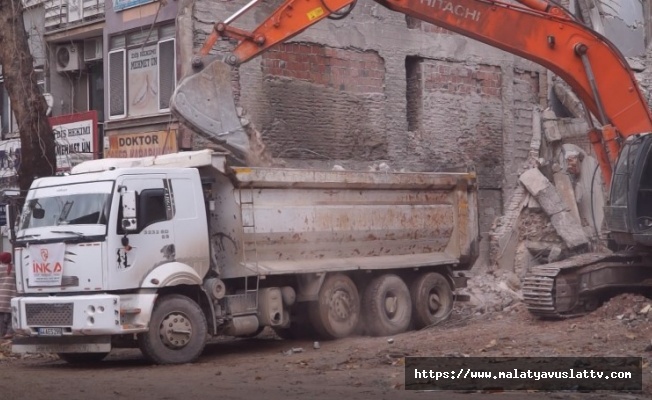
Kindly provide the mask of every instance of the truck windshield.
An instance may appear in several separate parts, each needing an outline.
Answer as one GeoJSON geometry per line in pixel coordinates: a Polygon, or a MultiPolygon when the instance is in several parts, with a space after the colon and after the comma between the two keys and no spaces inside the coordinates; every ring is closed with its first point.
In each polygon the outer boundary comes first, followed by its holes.
{"type": "Polygon", "coordinates": [[[99,224],[103,225],[107,223],[110,203],[110,189],[112,185],[107,182],[95,182],[86,184],[78,184],[61,187],[36,189],[33,196],[28,196],[23,211],[20,223],[20,229],[66,225],[76,225],[99,224]]]}

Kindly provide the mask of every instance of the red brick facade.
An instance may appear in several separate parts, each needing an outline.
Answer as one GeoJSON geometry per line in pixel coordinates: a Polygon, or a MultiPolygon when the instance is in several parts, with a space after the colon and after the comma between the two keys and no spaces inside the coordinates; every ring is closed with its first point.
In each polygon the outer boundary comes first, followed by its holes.
{"type": "Polygon", "coordinates": [[[384,89],[385,68],[383,60],[374,52],[363,52],[352,50],[332,48],[320,45],[303,43],[289,43],[280,45],[262,55],[262,67],[264,75],[268,75],[298,79],[344,91],[359,93],[382,93],[384,89]]]}

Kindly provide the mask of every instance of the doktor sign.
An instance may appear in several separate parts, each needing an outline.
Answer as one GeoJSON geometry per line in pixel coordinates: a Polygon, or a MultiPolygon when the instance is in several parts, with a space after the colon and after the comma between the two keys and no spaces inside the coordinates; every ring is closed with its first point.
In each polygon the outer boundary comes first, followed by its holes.
{"type": "Polygon", "coordinates": [[[132,158],[154,156],[176,152],[178,148],[176,138],[176,130],[171,130],[167,131],[159,131],[128,134],[120,134],[109,137],[109,147],[108,151],[104,157],[117,158],[132,158]]]}

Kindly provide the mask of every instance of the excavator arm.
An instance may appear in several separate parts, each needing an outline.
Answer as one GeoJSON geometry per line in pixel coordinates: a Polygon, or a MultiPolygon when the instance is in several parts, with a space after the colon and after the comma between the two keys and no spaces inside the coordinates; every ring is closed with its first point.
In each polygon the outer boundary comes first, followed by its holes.
{"type": "MultiPolygon", "coordinates": [[[[613,168],[619,154],[622,140],[631,135],[652,132],[652,116],[630,68],[619,50],[605,38],[579,22],[566,10],[546,0],[517,0],[520,5],[493,0],[374,0],[387,8],[444,28],[530,60],[552,71],[568,83],[601,125],[588,133],[598,159],[605,182],[609,186],[613,168]]],[[[200,51],[199,56],[207,56],[219,38],[237,39],[237,45],[224,61],[232,67],[248,61],[279,43],[286,41],[327,17],[342,16],[354,6],[357,0],[286,0],[266,19],[251,32],[233,27],[232,22],[254,6],[258,0],[254,0],[224,22],[217,22],[200,51]]],[[[214,65],[199,85],[205,85],[207,77],[222,76],[221,82],[214,81],[225,98],[229,96],[223,85],[230,84],[227,67],[214,65]]],[[[200,130],[207,130],[206,125],[199,127],[187,100],[184,107],[177,109],[173,98],[173,108],[181,119],[200,130]]],[[[182,82],[174,93],[202,89],[182,82]]],[[[206,98],[223,107],[216,113],[226,119],[224,107],[231,100],[226,98],[221,102],[206,98]]],[[[199,69],[203,67],[202,58],[196,58],[192,64],[199,69]]]]}

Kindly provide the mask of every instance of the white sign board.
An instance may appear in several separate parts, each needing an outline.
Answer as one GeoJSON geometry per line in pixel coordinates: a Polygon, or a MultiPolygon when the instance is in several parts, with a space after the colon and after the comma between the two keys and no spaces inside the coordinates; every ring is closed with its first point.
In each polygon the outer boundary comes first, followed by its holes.
{"type": "Polygon", "coordinates": [[[158,99],[158,66],[157,45],[139,47],[128,52],[129,90],[128,89],[129,105],[129,115],[136,116],[153,114],[157,113],[159,108],[158,99]]]}
{"type": "Polygon", "coordinates": [[[85,160],[90,160],[94,158],[95,138],[94,130],[95,122],[91,119],[60,124],[52,126],[55,137],[57,164],[58,170],[67,170],[85,160]]]}

